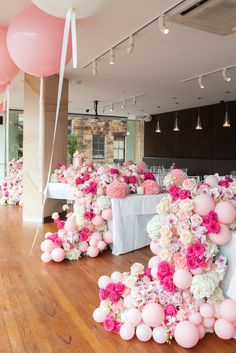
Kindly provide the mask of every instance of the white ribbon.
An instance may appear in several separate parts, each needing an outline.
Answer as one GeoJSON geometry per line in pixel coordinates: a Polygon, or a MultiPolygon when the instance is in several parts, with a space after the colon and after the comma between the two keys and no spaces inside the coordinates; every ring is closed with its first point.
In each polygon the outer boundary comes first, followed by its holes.
{"type": "Polygon", "coordinates": [[[10,103],[10,85],[8,85],[6,90],[4,99],[3,110],[6,110],[6,131],[5,144],[6,144],[5,148],[6,158],[6,171],[7,177],[8,179],[9,171],[9,129],[10,121],[9,117],[10,103]]]}
{"type": "Polygon", "coordinates": [[[78,63],[77,54],[77,40],[76,25],[76,21],[75,12],[76,11],[72,10],[71,17],[71,28],[72,46],[72,54],[73,64],[73,68],[77,68],[78,63]]]}
{"type": "Polygon", "coordinates": [[[40,88],[39,109],[39,148],[38,152],[39,168],[39,190],[42,194],[42,192],[44,188],[44,164],[45,144],[45,121],[44,100],[44,79],[42,76],[40,79],[40,88]]]}

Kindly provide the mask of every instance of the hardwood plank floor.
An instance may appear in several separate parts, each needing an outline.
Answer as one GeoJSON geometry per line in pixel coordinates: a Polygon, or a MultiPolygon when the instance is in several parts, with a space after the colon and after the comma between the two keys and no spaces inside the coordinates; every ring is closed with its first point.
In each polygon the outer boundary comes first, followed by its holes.
{"type": "Polygon", "coordinates": [[[28,252],[30,248],[36,227],[28,223],[23,224],[21,220],[22,212],[21,208],[13,206],[0,207],[0,345],[0,353],[111,353],[181,353],[185,352],[200,353],[208,352],[221,353],[236,353],[236,340],[222,341],[213,334],[207,335],[194,349],[186,350],[174,343],[170,345],[159,345],[153,342],[141,343],[136,339],[126,342],[115,335],[105,331],[102,326],[93,322],[92,311],[99,305],[97,279],[101,274],[109,274],[116,270],[127,271],[131,263],[140,262],[146,265],[151,254],[149,248],[147,248],[117,257],[113,256],[110,251],[95,259],[84,258],[76,262],[70,262],[43,264],[40,260],[40,252],[39,245],[45,231],[54,229],[52,223],[41,226],[41,233],[32,255],[28,258],[28,252]]]}

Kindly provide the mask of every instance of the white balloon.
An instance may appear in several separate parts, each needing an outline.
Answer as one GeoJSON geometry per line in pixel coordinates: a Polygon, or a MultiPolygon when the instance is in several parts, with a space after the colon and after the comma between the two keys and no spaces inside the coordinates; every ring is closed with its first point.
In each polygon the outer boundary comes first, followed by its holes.
{"type": "Polygon", "coordinates": [[[61,18],[65,18],[66,14],[69,9],[74,9],[76,18],[79,19],[89,17],[95,15],[104,5],[111,0],[31,0],[35,5],[43,11],[53,16],[61,18]]]}

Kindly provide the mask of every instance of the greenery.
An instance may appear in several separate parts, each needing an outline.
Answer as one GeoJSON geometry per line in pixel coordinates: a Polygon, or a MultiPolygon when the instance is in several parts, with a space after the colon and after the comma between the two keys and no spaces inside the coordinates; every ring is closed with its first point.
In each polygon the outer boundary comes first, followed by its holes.
{"type": "Polygon", "coordinates": [[[68,137],[68,159],[69,163],[72,163],[73,157],[74,152],[79,151],[81,151],[82,145],[81,140],[80,142],[80,137],[78,133],[71,133],[68,137]]]}

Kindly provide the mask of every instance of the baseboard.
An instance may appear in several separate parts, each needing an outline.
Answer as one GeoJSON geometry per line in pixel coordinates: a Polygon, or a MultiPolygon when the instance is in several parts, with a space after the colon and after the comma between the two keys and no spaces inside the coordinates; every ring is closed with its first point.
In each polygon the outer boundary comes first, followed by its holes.
{"type": "Polygon", "coordinates": [[[43,221],[42,217],[37,217],[23,216],[23,222],[34,223],[38,223],[42,224],[43,222],[43,221]]]}

